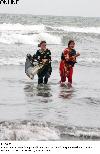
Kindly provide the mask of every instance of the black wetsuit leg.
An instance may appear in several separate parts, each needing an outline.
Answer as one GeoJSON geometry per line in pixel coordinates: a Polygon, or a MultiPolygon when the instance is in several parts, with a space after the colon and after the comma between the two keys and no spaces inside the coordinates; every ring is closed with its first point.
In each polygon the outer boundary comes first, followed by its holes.
{"type": "Polygon", "coordinates": [[[50,74],[48,70],[45,74],[44,79],[44,84],[47,84],[48,80],[48,79],[50,76],[50,74]]]}
{"type": "Polygon", "coordinates": [[[38,75],[38,84],[42,84],[43,82],[43,76],[38,75]]]}
{"type": "Polygon", "coordinates": [[[47,84],[48,83],[48,79],[45,75],[44,80],[44,84],[47,84]]]}
{"type": "Polygon", "coordinates": [[[45,84],[49,83],[48,82],[48,78],[50,77],[51,73],[51,67],[48,65],[47,65],[41,70],[42,71],[38,73],[38,84],[44,83],[45,84]],[[44,79],[43,80],[43,78],[44,78],[44,79]]]}

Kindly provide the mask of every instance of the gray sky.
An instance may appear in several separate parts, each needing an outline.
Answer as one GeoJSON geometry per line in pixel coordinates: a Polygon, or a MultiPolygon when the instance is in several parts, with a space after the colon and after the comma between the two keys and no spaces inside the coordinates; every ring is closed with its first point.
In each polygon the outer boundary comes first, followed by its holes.
{"type": "Polygon", "coordinates": [[[68,16],[89,16],[100,17],[100,0],[19,0],[19,1],[18,5],[7,5],[1,4],[0,7],[0,13],[20,13],[25,14],[42,15],[51,15],[68,16]]]}

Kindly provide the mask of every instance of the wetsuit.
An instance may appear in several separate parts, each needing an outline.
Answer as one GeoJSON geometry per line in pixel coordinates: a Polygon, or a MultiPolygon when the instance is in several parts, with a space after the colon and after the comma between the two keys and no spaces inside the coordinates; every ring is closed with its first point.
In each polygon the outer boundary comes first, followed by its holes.
{"type": "Polygon", "coordinates": [[[73,61],[72,62],[71,57],[76,55],[76,53],[75,49],[72,49],[69,53],[68,49],[65,49],[61,56],[60,70],[61,82],[65,82],[66,80],[66,73],[64,67],[67,67],[68,71],[68,76],[67,74],[68,80],[68,82],[72,83],[72,82],[73,68],[76,62],[77,61],[73,61]],[[67,61],[65,60],[65,56],[68,55],[68,59],[70,60],[67,61]]]}
{"type": "Polygon", "coordinates": [[[48,79],[50,76],[52,71],[51,62],[51,54],[50,50],[46,49],[45,51],[41,51],[41,49],[39,50],[37,50],[35,57],[35,58],[38,62],[39,63],[43,63],[42,59],[43,61],[43,59],[47,59],[47,61],[44,65],[42,69],[39,70],[38,75],[38,84],[45,83],[43,84],[47,84],[48,80],[48,79]]]}

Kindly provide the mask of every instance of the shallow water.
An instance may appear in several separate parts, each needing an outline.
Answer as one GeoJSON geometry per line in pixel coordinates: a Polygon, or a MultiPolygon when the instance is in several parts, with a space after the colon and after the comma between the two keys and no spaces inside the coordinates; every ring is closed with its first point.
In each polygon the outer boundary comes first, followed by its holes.
{"type": "Polygon", "coordinates": [[[97,72],[100,73],[99,69],[90,70],[89,75],[88,72],[88,68],[85,72],[89,76],[84,76],[84,66],[77,66],[74,71],[74,79],[72,88],[65,86],[60,86],[59,81],[59,75],[57,78],[55,74],[59,74],[58,69],[53,70],[53,74],[50,79],[48,85],[37,85],[37,77],[32,81],[25,76],[24,72],[24,67],[20,66],[14,67],[16,66],[5,66],[0,69],[2,73],[0,80],[1,91],[0,102],[0,140],[100,140],[100,102],[99,91],[100,93],[99,77],[95,76],[96,83],[95,81],[93,85],[94,78],[93,74],[97,72]],[[16,73],[12,73],[14,69],[16,73]]]}
{"type": "Polygon", "coordinates": [[[26,15],[4,15],[0,14],[0,140],[100,140],[100,68],[100,50],[100,18],[91,18],[69,17],[36,16],[26,15]],[[51,76],[47,85],[37,86],[37,76],[35,76],[34,80],[30,80],[26,75],[24,69],[25,58],[27,53],[34,54],[37,49],[37,45],[40,40],[46,40],[49,48],[52,54],[52,63],[53,71],[51,76]],[[61,86],[59,83],[60,79],[59,72],[59,64],[61,53],[66,46],[69,39],[74,39],[76,43],[76,50],[81,52],[81,56],[78,58],[77,63],[74,69],[73,86],[70,88],[66,86],[61,86]]]}

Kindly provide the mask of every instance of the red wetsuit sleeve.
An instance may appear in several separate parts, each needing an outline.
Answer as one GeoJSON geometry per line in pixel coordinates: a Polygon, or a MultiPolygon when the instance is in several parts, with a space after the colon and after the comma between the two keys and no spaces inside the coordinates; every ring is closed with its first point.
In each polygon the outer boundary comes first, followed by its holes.
{"type": "Polygon", "coordinates": [[[66,48],[63,53],[66,60],[67,59],[68,61],[69,57],[69,52],[68,48],[66,48]]]}

